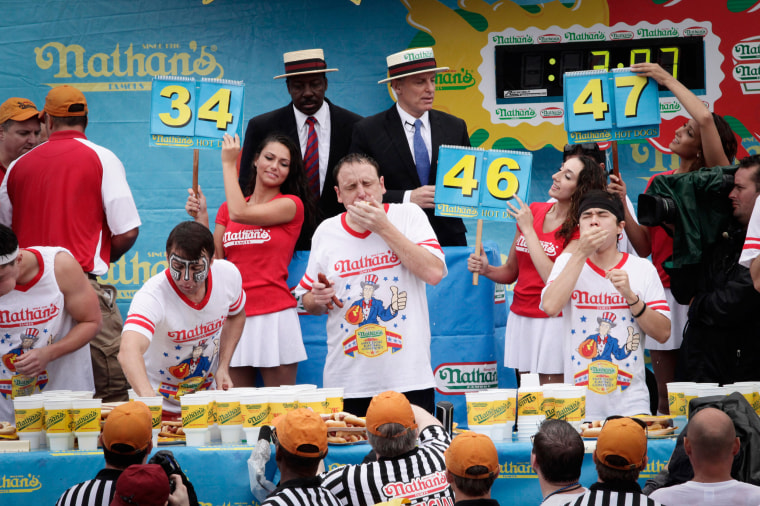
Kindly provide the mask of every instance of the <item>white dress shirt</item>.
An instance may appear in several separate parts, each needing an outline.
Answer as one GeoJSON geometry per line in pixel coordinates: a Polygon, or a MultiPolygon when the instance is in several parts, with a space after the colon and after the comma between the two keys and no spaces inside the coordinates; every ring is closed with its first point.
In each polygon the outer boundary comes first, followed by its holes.
{"type": "MultiPolygon", "coordinates": [[[[420,119],[422,123],[421,134],[427,150],[429,158],[432,158],[432,146],[431,131],[428,111],[425,111],[420,118],[416,118],[408,113],[397,103],[396,107],[402,123],[412,157],[414,160],[414,140],[415,128],[414,126],[416,119],[420,119]]],[[[410,198],[411,190],[404,191],[403,203],[407,203],[411,202],[410,198]]],[[[428,183],[435,185],[435,180],[428,183]]]]}
{"type": "MultiPolygon", "coordinates": [[[[328,168],[331,126],[331,120],[328,103],[324,101],[321,107],[313,116],[316,120],[315,130],[318,138],[320,193],[321,194],[328,168]]],[[[293,106],[302,156],[306,151],[308,135],[308,126],[307,122],[308,116],[297,109],[293,106]]]]}

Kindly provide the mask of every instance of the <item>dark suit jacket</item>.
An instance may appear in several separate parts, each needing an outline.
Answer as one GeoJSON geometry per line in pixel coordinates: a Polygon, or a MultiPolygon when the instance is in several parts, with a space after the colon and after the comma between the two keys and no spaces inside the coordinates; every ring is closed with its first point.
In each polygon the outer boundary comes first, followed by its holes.
{"type": "MultiPolygon", "coordinates": [[[[332,173],[333,168],[339,160],[349,153],[353,125],[363,117],[342,108],[325,99],[329,105],[331,126],[329,160],[325,180],[317,206],[318,214],[316,224],[327,218],[339,214],[345,210],[344,206],[338,202],[334,188],[335,184],[332,173]]],[[[251,176],[251,166],[257,149],[266,136],[271,133],[278,132],[290,137],[300,149],[297,127],[292,102],[285,107],[262,114],[251,119],[246,130],[241,157],[239,179],[241,188],[244,192],[251,176]]],[[[314,230],[306,225],[307,218],[296,246],[296,250],[310,250],[311,236],[314,230]]]]}
{"type": "MultiPolygon", "coordinates": [[[[404,192],[421,186],[412,154],[395,103],[390,109],[375,115],[365,118],[354,125],[350,152],[366,153],[379,163],[387,192],[384,197],[384,202],[402,202],[404,192]]],[[[429,184],[435,185],[439,145],[452,145],[471,146],[465,120],[432,109],[429,113],[431,130],[432,150],[429,184]]],[[[432,209],[424,209],[441,245],[446,246],[466,245],[466,229],[461,219],[437,217],[432,209]]]]}

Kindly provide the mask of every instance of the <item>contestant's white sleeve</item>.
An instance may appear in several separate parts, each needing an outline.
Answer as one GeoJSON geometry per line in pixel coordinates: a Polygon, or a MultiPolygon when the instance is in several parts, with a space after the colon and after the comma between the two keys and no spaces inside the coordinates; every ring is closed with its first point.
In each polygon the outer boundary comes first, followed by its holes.
{"type": "Polygon", "coordinates": [[[414,204],[404,205],[404,220],[405,218],[404,230],[400,231],[410,240],[416,244],[421,246],[438,258],[444,263],[444,269],[443,274],[445,278],[448,273],[443,250],[427,217],[420,207],[414,204]]]}
{"type": "MultiPolygon", "coordinates": [[[[760,203],[760,198],[755,203],[749,224],[739,263],[742,266],[749,268],[754,258],[760,255],[760,203]]],[[[2,197],[1,192],[0,197],[2,197]]],[[[2,206],[1,201],[0,206],[2,206]]]]}
{"type": "Polygon", "coordinates": [[[103,167],[103,174],[101,186],[101,191],[107,223],[113,235],[120,235],[140,226],[141,222],[130,188],[127,182],[124,166],[115,154],[109,150],[93,143],[88,144],[97,154],[103,167]]]}
{"type": "Polygon", "coordinates": [[[649,260],[643,260],[648,263],[644,277],[645,281],[644,288],[644,294],[642,298],[646,303],[649,309],[656,310],[665,316],[670,320],[670,310],[662,283],[655,267],[649,260]]]}
{"type": "Polygon", "coordinates": [[[144,335],[147,339],[152,340],[157,325],[163,320],[164,310],[162,302],[146,289],[142,287],[134,296],[128,312],[128,315],[123,328],[124,331],[134,331],[144,335]]]}

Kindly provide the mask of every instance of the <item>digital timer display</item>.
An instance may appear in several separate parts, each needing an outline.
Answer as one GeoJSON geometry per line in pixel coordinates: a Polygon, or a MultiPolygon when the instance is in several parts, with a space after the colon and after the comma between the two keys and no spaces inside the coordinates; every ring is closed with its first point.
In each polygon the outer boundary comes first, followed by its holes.
{"type": "MultiPolygon", "coordinates": [[[[496,103],[537,102],[555,102],[563,96],[563,73],[584,70],[606,70],[628,67],[635,63],[646,62],[658,63],[698,96],[705,93],[705,51],[703,38],[696,36],[643,39],[513,45],[500,45],[495,47],[496,103]]],[[[660,85],[661,94],[665,96],[670,92],[660,85]]]]}

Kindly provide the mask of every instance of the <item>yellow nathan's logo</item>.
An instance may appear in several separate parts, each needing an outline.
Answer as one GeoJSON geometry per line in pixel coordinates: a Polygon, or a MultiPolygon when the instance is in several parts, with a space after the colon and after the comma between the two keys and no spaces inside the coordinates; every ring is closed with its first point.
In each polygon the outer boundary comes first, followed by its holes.
{"type": "Polygon", "coordinates": [[[508,461],[500,465],[500,469],[499,478],[532,478],[537,479],[537,475],[530,464],[530,462],[518,462],[508,461]]]}
{"type": "Polygon", "coordinates": [[[26,476],[20,475],[2,475],[2,480],[0,483],[0,494],[5,493],[26,493],[33,492],[41,488],[41,483],[38,475],[27,474],[26,476]]]}
{"type": "MultiPolygon", "coordinates": [[[[55,40],[34,49],[36,66],[41,69],[54,71],[53,77],[57,79],[120,78],[132,78],[162,76],[190,76],[213,78],[224,78],[224,69],[215,56],[217,45],[200,45],[195,41],[185,43],[145,43],[137,45],[131,42],[127,48],[117,43],[115,47],[92,53],[82,45],[76,44],[66,45],[55,40]]],[[[84,91],[147,91],[151,89],[151,81],[119,81],[89,82],[76,81],[72,83],[84,91]]],[[[64,84],[62,82],[46,83],[52,85],[64,84]]]]}
{"type": "Polygon", "coordinates": [[[360,327],[349,337],[343,341],[344,354],[354,358],[356,353],[370,358],[380,356],[390,349],[393,354],[402,348],[403,344],[401,335],[387,330],[386,328],[376,324],[367,324],[360,327]]]}
{"type": "Polygon", "coordinates": [[[591,362],[588,369],[589,377],[588,389],[596,393],[603,394],[608,394],[616,390],[618,386],[617,381],[618,371],[618,367],[614,364],[608,361],[602,360],[591,362]]]}

